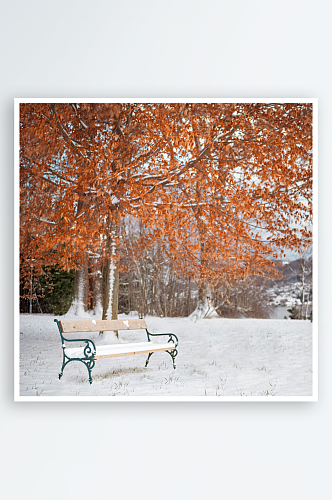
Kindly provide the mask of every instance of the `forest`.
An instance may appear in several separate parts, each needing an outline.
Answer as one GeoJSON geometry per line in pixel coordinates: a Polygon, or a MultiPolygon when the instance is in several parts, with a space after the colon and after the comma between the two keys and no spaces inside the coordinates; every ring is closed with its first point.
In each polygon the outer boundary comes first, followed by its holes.
{"type": "Polygon", "coordinates": [[[68,103],[28,103],[20,103],[20,312],[72,313],[79,316],[89,310],[103,319],[116,319],[118,314],[136,310],[141,318],[148,314],[162,317],[189,316],[195,320],[213,313],[226,317],[269,317],[268,294],[270,283],[282,277],[280,261],[290,250],[303,256],[312,243],[312,103],[68,103]]]}

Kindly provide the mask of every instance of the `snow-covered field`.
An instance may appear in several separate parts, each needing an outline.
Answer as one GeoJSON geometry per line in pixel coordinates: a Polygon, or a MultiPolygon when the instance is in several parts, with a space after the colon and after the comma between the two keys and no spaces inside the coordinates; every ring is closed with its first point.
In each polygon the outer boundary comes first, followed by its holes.
{"type": "MultiPolygon", "coordinates": [[[[313,395],[312,323],[308,321],[297,321],[274,319],[231,319],[215,318],[200,320],[195,323],[186,318],[167,318],[147,317],[146,321],[150,332],[174,332],[179,338],[178,354],[176,361],[177,369],[173,370],[171,358],[167,352],[153,353],[148,366],[144,369],[146,354],[96,360],[96,364],[92,372],[93,384],[89,385],[87,369],[79,362],[73,362],[66,366],[61,381],[58,376],[62,363],[62,353],[60,337],[53,315],[31,314],[22,314],[20,319],[19,366],[17,400],[39,399],[50,400],[66,399],[79,400],[91,399],[124,400],[147,400],[151,398],[193,400],[228,399],[246,397],[254,397],[263,400],[283,397],[287,399],[313,395]]],[[[137,332],[120,332],[119,342],[135,342],[146,341],[145,331],[137,332]]],[[[102,343],[97,333],[88,335],[97,345],[102,343]]],[[[124,319],[129,317],[120,315],[124,319]]]]}

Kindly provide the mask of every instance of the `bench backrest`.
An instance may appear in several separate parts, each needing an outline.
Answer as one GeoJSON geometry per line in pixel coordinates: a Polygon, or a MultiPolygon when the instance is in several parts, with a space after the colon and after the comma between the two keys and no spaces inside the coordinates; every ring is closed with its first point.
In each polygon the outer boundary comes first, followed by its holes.
{"type": "Polygon", "coordinates": [[[130,330],[147,329],[146,323],[144,319],[130,319],[128,320],[71,320],[59,321],[60,326],[63,333],[86,332],[124,330],[130,330]]]}

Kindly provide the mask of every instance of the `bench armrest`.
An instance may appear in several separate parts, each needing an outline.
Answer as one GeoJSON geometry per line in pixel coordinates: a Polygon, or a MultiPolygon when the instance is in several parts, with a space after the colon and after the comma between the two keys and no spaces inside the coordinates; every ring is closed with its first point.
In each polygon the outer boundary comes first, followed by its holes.
{"type": "Polygon", "coordinates": [[[66,347],[65,342],[84,342],[87,344],[84,348],[84,355],[87,360],[96,354],[96,347],[94,343],[91,339],[68,339],[64,337],[60,324],[60,322],[56,319],[54,319],[54,322],[56,322],[61,338],[62,345],[63,351],[65,354],[65,349],[66,347]]]}
{"type": "Polygon", "coordinates": [[[175,345],[175,349],[178,345],[178,339],[176,335],[172,333],[154,333],[156,334],[151,333],[146,329],[148,340],[149,342],[150,340],[150,336],[167,336],[169,337],[168,342],[173,342],[175,345]]]}
{"type": "MultiPolygon", "coordinates": [[[[90,358],[96,354],[96,347],[94,343],[91,339],[68,339],[64,337],[62,338],[67,342],[85,342],[86,344],[83,351],[85,358],[90,358]]],[[[62,345],[64,350],[66,348],[65,344],[63,343],[62,345]]]]}

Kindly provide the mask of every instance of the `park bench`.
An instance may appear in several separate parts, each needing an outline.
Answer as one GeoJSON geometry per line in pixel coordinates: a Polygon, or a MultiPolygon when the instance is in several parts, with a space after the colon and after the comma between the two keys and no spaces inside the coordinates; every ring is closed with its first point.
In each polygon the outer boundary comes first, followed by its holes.
{"type": "Polygon", "coordinates": [[[145,320],[141,319],[121,320],[60,320],[54,319],[58,326],[62,342],[63,356],[63,361],[59,379],[61,379],[65,366],[72,361],[80,361],[87,367],[89,375],[89,382],[92,383],[91,371],[95,365],[95,360],[105,358],[124,356],[139,354],[148,354],[145,366],[146,368],[153,352],[166,351],[172,358],[174,370],[176,368],[175,359],[177,352],[178,339],[176,335],[171,333],[150,333],[147,328],[145,320]],[[92,340],[87,338],[65,338],[63,334],[110,331],[118,331],[121,330],[145,330],[148,338],[148,342],[132,343],[124,343],[96,346],[92,340]],[[161,337],[163,336],[168,337],[168,341],[163,343],[157,343],[151,342],[151,337],[161,337]],[[85,345],[76,347],[67,347],[68,342],[76,342],[80,343],[85,342],[85,345]]]}

